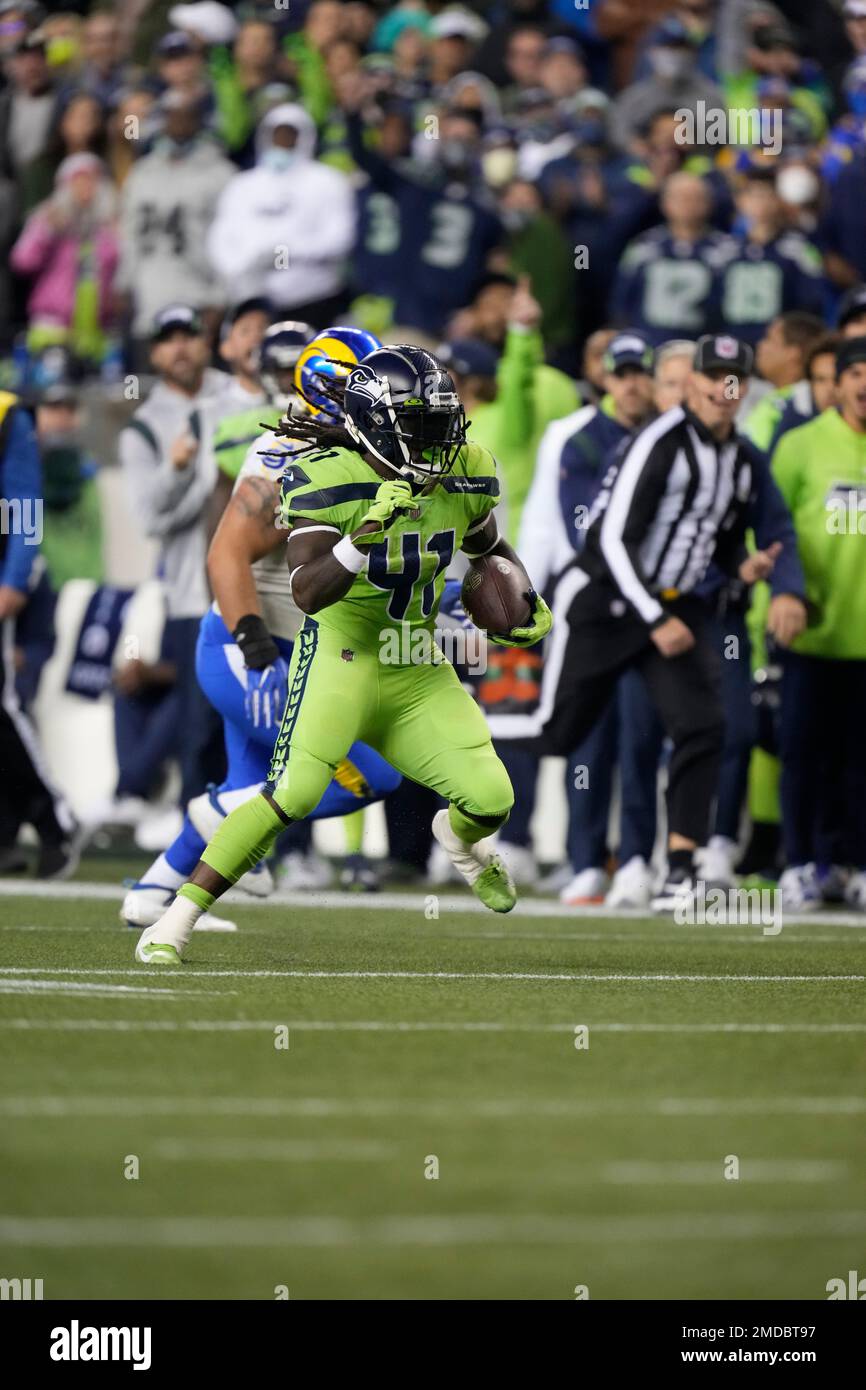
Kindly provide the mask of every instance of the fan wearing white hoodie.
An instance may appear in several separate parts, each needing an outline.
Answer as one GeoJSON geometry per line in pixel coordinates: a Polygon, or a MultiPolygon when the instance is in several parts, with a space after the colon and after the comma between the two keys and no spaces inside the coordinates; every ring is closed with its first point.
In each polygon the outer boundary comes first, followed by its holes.
{"type": "Polygon", "coordinates": [[[355,194],[347,175],[314,159],[316,133],[313,121],[300,105],[286,104],[275,107],[261,120],[256,137],[257,163],[253,169],[236,174],[222,191],[206,245],[211,264],[225,284],[231,301],[256,296],[266,296],[282,314],[310,318],[309,307],[336,298],[347,283],[347,259],[355,240],[355,194]]]}

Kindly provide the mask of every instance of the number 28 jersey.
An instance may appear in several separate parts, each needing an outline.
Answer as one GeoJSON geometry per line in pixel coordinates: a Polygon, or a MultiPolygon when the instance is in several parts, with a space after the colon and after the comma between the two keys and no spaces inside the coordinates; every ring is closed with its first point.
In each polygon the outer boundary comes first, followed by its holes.
{"type": "MultiPolygon", "coordinates": [[[[469,443],[461,449],[451,472],[437,479],[420,501],[420,514],[399,516],[389,528],[386,539],[371,546],[367,572],[356,577],[346,597],[315,614],[318,624],[337,630],[358,647],[380,649],[389,632],[423,628],[432,631],[444,587],[445,572],[468,532],[482,524],[496,503],[500,491],[493,456],[480,445],[469,443]]],[[[358,529],[383,480],[358,453],[343,447],[304,456],[288,465],[281,479],[281,520],[288,528],[301,519],[334,528],[334,542],[358,529]]]]}

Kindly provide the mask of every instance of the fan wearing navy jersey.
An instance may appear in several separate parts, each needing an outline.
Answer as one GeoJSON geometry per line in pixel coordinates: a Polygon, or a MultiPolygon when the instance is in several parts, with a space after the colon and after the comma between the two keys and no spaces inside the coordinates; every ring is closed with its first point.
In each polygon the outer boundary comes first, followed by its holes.
{"type": "Polygon", "coordinates": [[[621,261],[611,306],[613,319],[619,324],[636,326],[656,346],[671,338],[694,338],[717,326],[720,273],[732,253],[731,239],[709,226],[713,195],[701,177],[680,172],[667,179],[661,202],[665,224],[642,234],[629,245],[621,261]]]}
{"type": "Polygon", "coordinates": [[[412,159],[387,160],[366,143],[366,129],[359,112],[365,100],[364,78],[345,82],[341,89],[350,153],[371,182],[364,196],[355,263],[358,283],[393,300],[393,321],[439,335],[450,315],[471,300],[489,257],[501,240],[502,226],[493,204],[479,198],[481,135],[479,123],[472,109],[454,110],[439,116],[438,140],[431,140],[431,159],[423,162],[412,159]]]}
{"type": "Polygon", "coordinates": [[[736,437],[734,423],[742,392],[754,365],[752,349],[731,337],[704,336],[699,340],[683,407],[676,407],[645,428],[610,470],[593,508],[584,549],[557,584],[553,605],[553,635],[546,658],[538,710],[533,715],[491,718],[493,736],[526,740],[540,753],[567,755],[594,726],[624,670],[639,669],[673,745],[668,784],[668,868],[666,881],[653,904],[657,910],[672,910],[695,893],[695,850],[706,844],[724,736],[718,657],[706,629],[706,610],[695,592],[713,559],[723,571],[749,585],[772,574],[778,548],[748,555],[744,541],[754,483],[751,448],[736,437]]]}
{"type": "Polygon", "coordinates": [[[774,169],[763,166],[750,168],[743,176],[736,198],[739,228],[735,232],[732,253],[723,273],[721,312],[726,328],[753,346],[763,337],[769,322],[787,311],[802,310],[824,317],[826,288],[821,253],[801,232],[786,229],[784,205],[776,189],[774,169]]]}

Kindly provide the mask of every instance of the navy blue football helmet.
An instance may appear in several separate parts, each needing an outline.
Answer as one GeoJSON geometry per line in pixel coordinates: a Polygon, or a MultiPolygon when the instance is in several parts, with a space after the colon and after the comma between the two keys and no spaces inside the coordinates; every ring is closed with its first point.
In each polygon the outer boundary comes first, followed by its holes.
{"type": "Polygon", "coordinates": [[[346,428],[352,438],[399,475],[420,481],[450,472],[466,439],[466,418],[452,378],[436,356],[415,345],[387,345],[369,354],[351,371],[345,386],[344,405],[346,428]]]}
{"type": "Polygon", "coordinates": [[[287,410],[295,396],[294,387],[294,371],[304,348],[315,338],[316,330],[305,322],[283,321],[271,325],[265,333],[257,353],[256,370],[270,402],[282,410],[287,410]]]}

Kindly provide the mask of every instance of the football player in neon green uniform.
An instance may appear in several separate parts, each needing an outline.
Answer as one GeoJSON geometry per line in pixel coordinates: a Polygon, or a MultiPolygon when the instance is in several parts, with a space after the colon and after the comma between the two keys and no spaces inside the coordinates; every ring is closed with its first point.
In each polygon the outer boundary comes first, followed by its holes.
{"type": "MultiPolygon", "coordinates": [[[[451,378],[432,353],[402,345],[371,352],[349,375],[344,394],[345,428],[311,420],[286,424],[295,442],[292,460],[281,476],[281,519],[288,531],[287,559],[294,600],[307,617],[296,642],[289,673],[289,693],[268,779],[263,792],[231,813],[213,836],[192,876],[160,920],[142,934],[135,951],[141,963],[178,964],[198,916],[267,853],[281,828],[313,811],[351,742],[362,738],[404,775],[439,792],[450,804],[434,818],[433,833],[481,901],[494,911],[509,912],[517,898],[509,873],[486,839],[506,821],[514,797],[506,770],[493,749],[485,719],[432,638],[447,567],[458,548],[472,557],[497,554],[520,566],[512,547],[498,536],[493,510],[499,493],[493,456],[467,441],[465,417],[451,378]],[[298,457],[298,437],[310,439],[313,449],[298,457]]],[[[491,638],[512,645],[531,645],[549,632],[552,616],[526,576],[527,624],[491,638]]]]}

